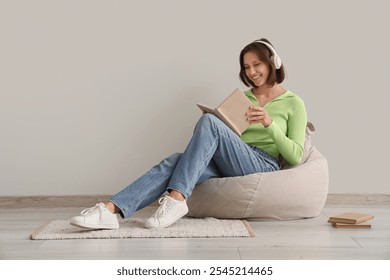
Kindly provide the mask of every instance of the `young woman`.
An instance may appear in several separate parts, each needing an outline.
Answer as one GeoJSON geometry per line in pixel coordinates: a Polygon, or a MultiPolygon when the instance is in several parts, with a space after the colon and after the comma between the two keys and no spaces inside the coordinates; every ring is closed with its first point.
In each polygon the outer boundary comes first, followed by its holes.
{"type": "Polygon", "coordinates": [[[152,168],[142,176],[104,203],[100,202],[93,207],[83,210],[80,216],[73,217],[70,222],[72,225],[92,229],[115,229],[119,227],[117,213],[123,218],[127,218],[137,211],[149,205],[159,198],[160,205],[156,212],[144,223],[146,228],[164,228],[169,226],[185,215],[189,211],[186,202],[195,187],[209,178],[241,176],[259,172],[271,172],[279,170],[279,161],[280,155],[292,165],[298,165],[302,157],[307,119],[304,101],[292,92],[283,88],[281,84],[285,77],[285,70],[280,58],[269,41],[263,38],[247,45],[241,52],[239,57],[240,67],[239,77],[244,84],[250,88],[245,93],[253,104],[247,111],[247,119],[252,125],[239,137],[217,118],[209,114],[205,114],[201,117],[196,125],[193,136],[184,152],[171,155],[152,168]]]}

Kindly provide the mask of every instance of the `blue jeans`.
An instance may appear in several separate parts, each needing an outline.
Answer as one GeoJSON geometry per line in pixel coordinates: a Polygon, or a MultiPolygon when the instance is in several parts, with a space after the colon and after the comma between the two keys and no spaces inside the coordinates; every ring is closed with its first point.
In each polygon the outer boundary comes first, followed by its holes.
{"type": "Polygon", "coordinates": [[[250,146],[245,143],[231,130],[221,121],[216,117],[210,114],[204,114],[199,120],[195,128],[194,133],[187,147],[183,153],[177,153],[166,158],[124,189],[112,197],[111,200],[121,211],[120,215],[124,218],[131,216],[134,212],[143,208],[149,205],[156,200],[167,191],[176,190],[183,194],[186,199],[190,196],[195,186],[210,178],[217,177],[228,177],[241,176],[259,172],[270,172],[279,170],[279,164],[276,159],[261,149],[256,147],[250,146]]]}

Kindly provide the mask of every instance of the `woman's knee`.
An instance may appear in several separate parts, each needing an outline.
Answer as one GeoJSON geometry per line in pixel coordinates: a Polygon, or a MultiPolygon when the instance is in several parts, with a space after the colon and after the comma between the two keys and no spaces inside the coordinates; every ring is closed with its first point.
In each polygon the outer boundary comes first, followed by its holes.
{"type": "Polygon", "coordinates": [[[198,121],[197,126],[198,127],[212,127],[220,121],[217,117],[212,114],[208,113],[204,114],[203,114],[198,121]]]}
{"type": "Polygon", "coordinates": [[[214,115],[210,113],[206,113],[204,114],[200,117],[199,122],[213,122],[219,119],[214,115]]]}

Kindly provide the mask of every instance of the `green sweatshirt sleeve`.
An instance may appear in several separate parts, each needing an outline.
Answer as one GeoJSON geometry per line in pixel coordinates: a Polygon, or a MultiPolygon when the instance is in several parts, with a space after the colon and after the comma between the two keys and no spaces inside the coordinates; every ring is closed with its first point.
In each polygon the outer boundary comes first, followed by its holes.
{"type": "Polygon", "coordinates": [[[297,106],[293,113],[288,119],[287,127],[288,127],[286,136],[275,121],[274,121],[268,126],[266,130],[274,141],[280,153],[286,161],[287,160],[291,165],[295,165],[299,164],[303,156],[306,126],[307,124],[307,115],[304,103],[302,100],[297,106]]]}

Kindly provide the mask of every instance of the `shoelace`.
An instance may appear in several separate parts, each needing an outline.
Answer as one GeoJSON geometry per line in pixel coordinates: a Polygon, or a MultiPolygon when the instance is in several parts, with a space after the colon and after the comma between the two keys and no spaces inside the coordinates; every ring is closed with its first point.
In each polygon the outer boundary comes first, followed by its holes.
{"type": "Polygon", "coordinates": [[[161,197],[158,202],[160,205],[160,206],[156,212],[155,215],[155,217],[161,217],[165,215],[172,206],[172,203],[170,203],[170,199],[165,196],[163,197],[161,197]]]}
{"type": "Polygon", "coordinates": [[[89,208],[87,208],[82,211],[81,210],[81,215],[86,216],[94,213],[95,212],[100,210],[101,208],[99,204],[99,203],[94,206],[89,208]]]}

